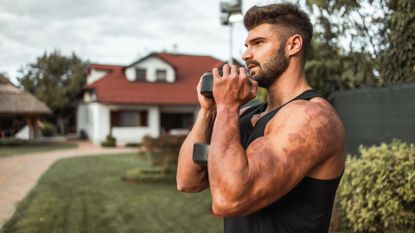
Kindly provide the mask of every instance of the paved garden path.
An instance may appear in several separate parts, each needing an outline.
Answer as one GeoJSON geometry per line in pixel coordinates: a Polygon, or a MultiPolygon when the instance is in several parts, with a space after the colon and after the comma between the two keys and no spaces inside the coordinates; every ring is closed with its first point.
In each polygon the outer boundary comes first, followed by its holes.
{"type": "Polygon", "coordinates": [[[88,142],[78,142],[78,148],[52,151],[26,154],[24,155],[11,156],[0,158],[0,229],[11,216],[14,212],[16,206],[36,184],[39,178],[57,159],[79,156],[92,155],[113,154],[115,153],[134,152],[138,149],[130,148],[103,148],[99,146],[96,146],[88,142]]]}

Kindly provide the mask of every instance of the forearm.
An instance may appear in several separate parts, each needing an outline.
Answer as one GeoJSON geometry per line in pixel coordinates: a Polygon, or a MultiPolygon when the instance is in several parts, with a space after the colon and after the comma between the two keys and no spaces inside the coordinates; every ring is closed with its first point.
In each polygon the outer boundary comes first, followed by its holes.
{"type": "Polygon", "coordinates": [[[182,146],[180,150],[178,163],[177,176],[177,187],[179,191],[188,192],[194,192],[201,191],[209,185],[208,181],[207,170],[206,166],[202,166],[194,163],[192,158],[193,154],[193,147],[195,143],[209,143],[211,134],[212,126],[215,116],[215,112],[212,110],[207,110],[201,109],[198,114],[196,120],[192,129],[188,135],[182,146]]]}
{"type": "Polygon", "coordinates": [[[248,175],[248,160],[245,151],[240,142],[239,119],[239,110],[226,107],[222,108],[218,107],[216,120],[213,129],[208,160],[209,180],[211,188],[212,194],[218,196],[220,200],[222,195],[228,199],[237,199],[237,196],[243,194],[243,189],[247,187],[246,182],[249,182],[248,175]]]}

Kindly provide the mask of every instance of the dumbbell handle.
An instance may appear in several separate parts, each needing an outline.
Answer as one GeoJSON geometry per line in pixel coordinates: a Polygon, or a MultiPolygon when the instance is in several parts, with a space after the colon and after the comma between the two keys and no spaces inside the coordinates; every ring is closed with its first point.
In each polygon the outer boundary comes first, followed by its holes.
{"type": "Polygon", "coordinates": [[[209,148],[209,144],[201,143],[196,143],[194,144],[193,155],[193,161],[198,164],[203,165],[207,165],[208,155],[209,148]]]}
{"type": "MultiPolygon", "coordinates": [[[[208,98],[213,98],[213,76],[212,72],[207,72],[202,75],[202,77],[200,93],[204,96],[208,98]]],[[[247,71],[248,77],[250,80],[251,78],[249,71],[247,71]]],[[[222,73],[220,70],[219,74],[222,75],[222,73]]]]}

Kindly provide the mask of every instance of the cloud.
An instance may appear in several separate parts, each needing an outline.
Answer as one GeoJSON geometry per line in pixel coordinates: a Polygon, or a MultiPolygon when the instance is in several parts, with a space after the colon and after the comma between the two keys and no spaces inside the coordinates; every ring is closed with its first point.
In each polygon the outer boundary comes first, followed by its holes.
{"type": "MultiPolygon", "coordinates": [[[[12,79],[17,75],[17,68],[33,62],[46,51],[59,50],[65,55],[74,52],[83,59],[87,59],[92,62],[120,64],[128,64],[149,52],[166,50],[170,50],[177,43],[179,52],[211,55],[226,60],[228,56],[229,33],[228,28],[219,24],[219,0],[210,1],[178,0],[126,0],[122,1],[112,0],[90,1],[68,0],[0,0],[0,61],[0,72],[6,71],[12,79]]],[[[243,27],[237,26],[234,33],[235,51],[241,50],[236,46],[243,46],[243,27]]]]}

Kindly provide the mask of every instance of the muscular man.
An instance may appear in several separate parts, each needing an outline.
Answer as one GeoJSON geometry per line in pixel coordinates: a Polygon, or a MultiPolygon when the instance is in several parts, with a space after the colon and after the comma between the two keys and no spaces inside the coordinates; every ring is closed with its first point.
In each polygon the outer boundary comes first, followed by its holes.
{"type": "Polygon", "coordinates": [[[223,76],[219,75],[218,69],[213,69],[214,81],[214,101],[199,95],[200,109],[194,126],[181,148],[178,167],[177,182],[178,190],[185,192],[198,192],[210,186],[213,213],[224,217],[225,232],[243,233],[248,232],[327,232],[329,225],[335,193],[343,171],[345,159],[344,144],[344,129],[335,111],[329,103],[312,90],[306,80],[304,68],[307,47],[309,47],[312,34],[312,27],[307,14],[291,4],[284,3],[250,8],[243,19],[248,32],[245,43],[246,47],[243,57],[253,80],[249,80],[244,68],[227,65],[223,66],[223,76]],[[207,167],[195,164],[192,160],[193,144],[198,142],[210,143],[207,167]],[[240,111],[242,105],[256,96],[258,85],[266,88],[268,92],[267,103],[240,111]]]}

